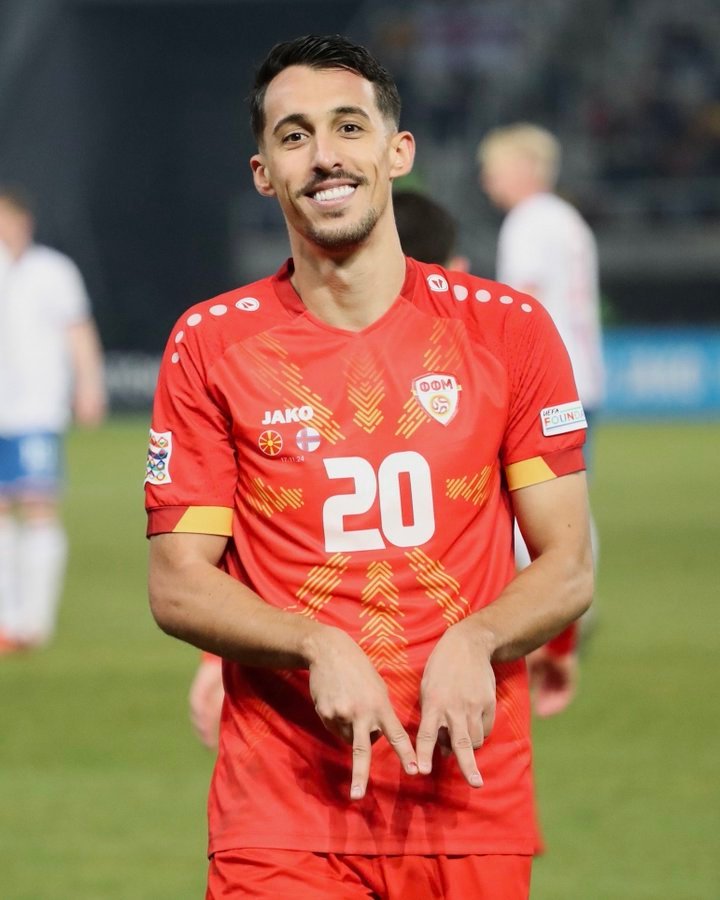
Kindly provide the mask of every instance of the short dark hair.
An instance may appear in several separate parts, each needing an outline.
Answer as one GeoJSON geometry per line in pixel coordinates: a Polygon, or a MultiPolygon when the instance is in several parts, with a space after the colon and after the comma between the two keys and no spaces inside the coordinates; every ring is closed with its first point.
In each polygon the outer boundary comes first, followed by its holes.
{"type": "Polygon", "coordinates": [[[22,186],[11,184],[0,184],[0,200],[10,206],[16,211],[32,218],[34,215],[34,204],[28,192],[22,186]]]}
{"type": "Polygon", "coordinates": [[[425,263],[435,263],[443,266],[447,265],[454,252],[457,238],[457,229],[455,221],[448,211],[430,198],[416,190],[403,190],[394,194],[393,203],[396,223],[403,251],[406,255],[425,263]]]}
{"type": "Polygon", "coordinates": [[[267,87],[272,80],[286,68],[295,65],[304,65],[318,70],[331,69],[343,69],[354,72],[373,84],[378,108],[383,116],[399,126],[401,102],[397,87],[391,75],[371,54],[365,47],[354,43],[340,35],[307,35],[293,40],[275,44],[257,71],[253,88],[249,98],[251,129],[259,146],[265,126],[264,100],[267,87]]]}

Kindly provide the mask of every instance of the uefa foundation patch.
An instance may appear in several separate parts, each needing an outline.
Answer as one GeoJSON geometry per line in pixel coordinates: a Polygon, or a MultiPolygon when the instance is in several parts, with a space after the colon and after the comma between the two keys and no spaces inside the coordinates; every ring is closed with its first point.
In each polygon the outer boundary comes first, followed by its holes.
{"type": "Polygon", "coordinates": [[[572,402],[543,409],[540,414],[543,434],[547,436],[557,435],[587,428],[587,422],[581,401],[577,400],[572,402]]]}
{"type": "Polygon", "coordinates": [[[171,483],[170,468],[170,460],[172,452],[172,432],[157,432],[150,428],[150,437],[147,460],[145,483],[159,486],[171,483]]]}

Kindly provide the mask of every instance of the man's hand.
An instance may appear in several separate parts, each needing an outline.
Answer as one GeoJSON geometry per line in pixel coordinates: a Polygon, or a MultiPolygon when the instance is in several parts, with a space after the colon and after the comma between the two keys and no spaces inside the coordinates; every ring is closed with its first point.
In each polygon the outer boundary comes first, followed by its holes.
{"type": "Polygon", "coordinates": [[[572,701],[577,690],[578,670],[577,654],[573,651],[560,655],[554,653],[544,645],[529,653],[526,659],[530,684],[530,695],[534,713],[540,717],[549,717],[564,711],[572,701]]]}
{"type": "Polygon", "coordinates": [[[455,754],[461,772],[472,787],[481,787],[482,779],[477,767],[474,750],[480,747],[493,728],[496,705],[495,678],[490,661],[490,655],[482,642],[474,637],[467,619],[448,630],[435,647],[427,661],[421,685],[421,719],[417,739],[417,757],[420,774],[428,774],[431,770],[435,744],[439,744],[443,752],[455,754]]]}
{"type": "Polygon", "coordinates": [[[189,706],[191,722],[198,736],[203,744],[210,749],[217,750],[219,726],[224,693],[222,678],[222,667],[219,659],[203,659],[196,672],[191,685],[189,696],[189,706]]]}
{"type": "Polygon", "coordinates": [[[102,383],[98,381],[85,381],[76,383],[73,407],[74,418],[77,424],[84,427],[91,428],[99,426],[105,417],[107,409],[107,397],[102,383]]]}
{"type": "Polygon", "coordinates": [[[410,775],[417,774],[418,768],[415,752],[411,741],[392,707],[384,681],[357,643],[339,629],[327,628],[317,643],[309,665],[311,695],[320,719],[329,731],[352,746],[352,771],[350,797],[354,800],[364,798],[370,774],[372,743],[380,734],[384,735],[400,759],[405,772],[410,775]]]}

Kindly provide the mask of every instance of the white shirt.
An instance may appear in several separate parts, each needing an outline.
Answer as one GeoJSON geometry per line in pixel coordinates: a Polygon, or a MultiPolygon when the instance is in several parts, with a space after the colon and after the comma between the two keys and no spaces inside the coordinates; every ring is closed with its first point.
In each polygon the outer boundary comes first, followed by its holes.
{"type": "Polygon", "coordinates": [[[572,206],[554,194],[540,193],[527,198],[511,209],[502,225],[498,239],[497,279],[515,288],[533,294],[545,307],[552,317],[569,353],[580,397],[587,410],[597,409],[604,399],[605,377],[602,352],[597,253],[595,239],[588,225],[572,206]]]}
{"type": "Polygon", "coordinates": [[[68,257],[47,247],[31,245],[18,260],[13,260],[0,242],[0,435],[11,436],[38,430],[61,432],[70,421],[72,376],[67,336],[70,325],[89,319],[90,305],[82,278],[76,266],[68,257]]]}

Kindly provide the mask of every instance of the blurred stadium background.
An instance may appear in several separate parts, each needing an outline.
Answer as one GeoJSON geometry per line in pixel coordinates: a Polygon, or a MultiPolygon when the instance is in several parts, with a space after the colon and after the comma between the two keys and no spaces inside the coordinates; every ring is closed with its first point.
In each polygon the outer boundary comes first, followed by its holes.
{"type": "Polygon", "coordinates": [[[404,123],[419,139],[415,182],[450,207],[461,226],[462,248],[478,274],[492,275],[498,219],[476,183],[475,147],[487,128],[524,117],[556,131],[566,149],[560,191],[577,204],[596,230],[600,248],[610,396],[598,443],[594,501],[603,541],[596,631],[583,662],[583,692],[569,714],[537,727],[538,786],[549,848],[537,868],[533,897],[542,900],[710,900],[720,897],[720,748],[717,705],[720,494],[720,10],[717,0],[428,0],[399,3],[352,0],[0,0],[0,182],[22,184],[36,200],[40,240],[71,254],[86,277],[106,348],[114,417],[100,432],[70,435],[67,508],[72,557],[58,641],[42,655],[0,661],[0,898],[11,900],[188,900],[203,893],[204,793],[212,764],[186,725],[185,694],[196,656],[157,633],[146,610],[141,483],[148,407],[159,354],[173,321],[186,306],[275,269],[288,252],[279,212],[253,192],[247,160],[253,150],[244,102],[254,67],[273,42],[307,32],[342,32],[371,46],[397,76],[405,102],[404,123]]]}

